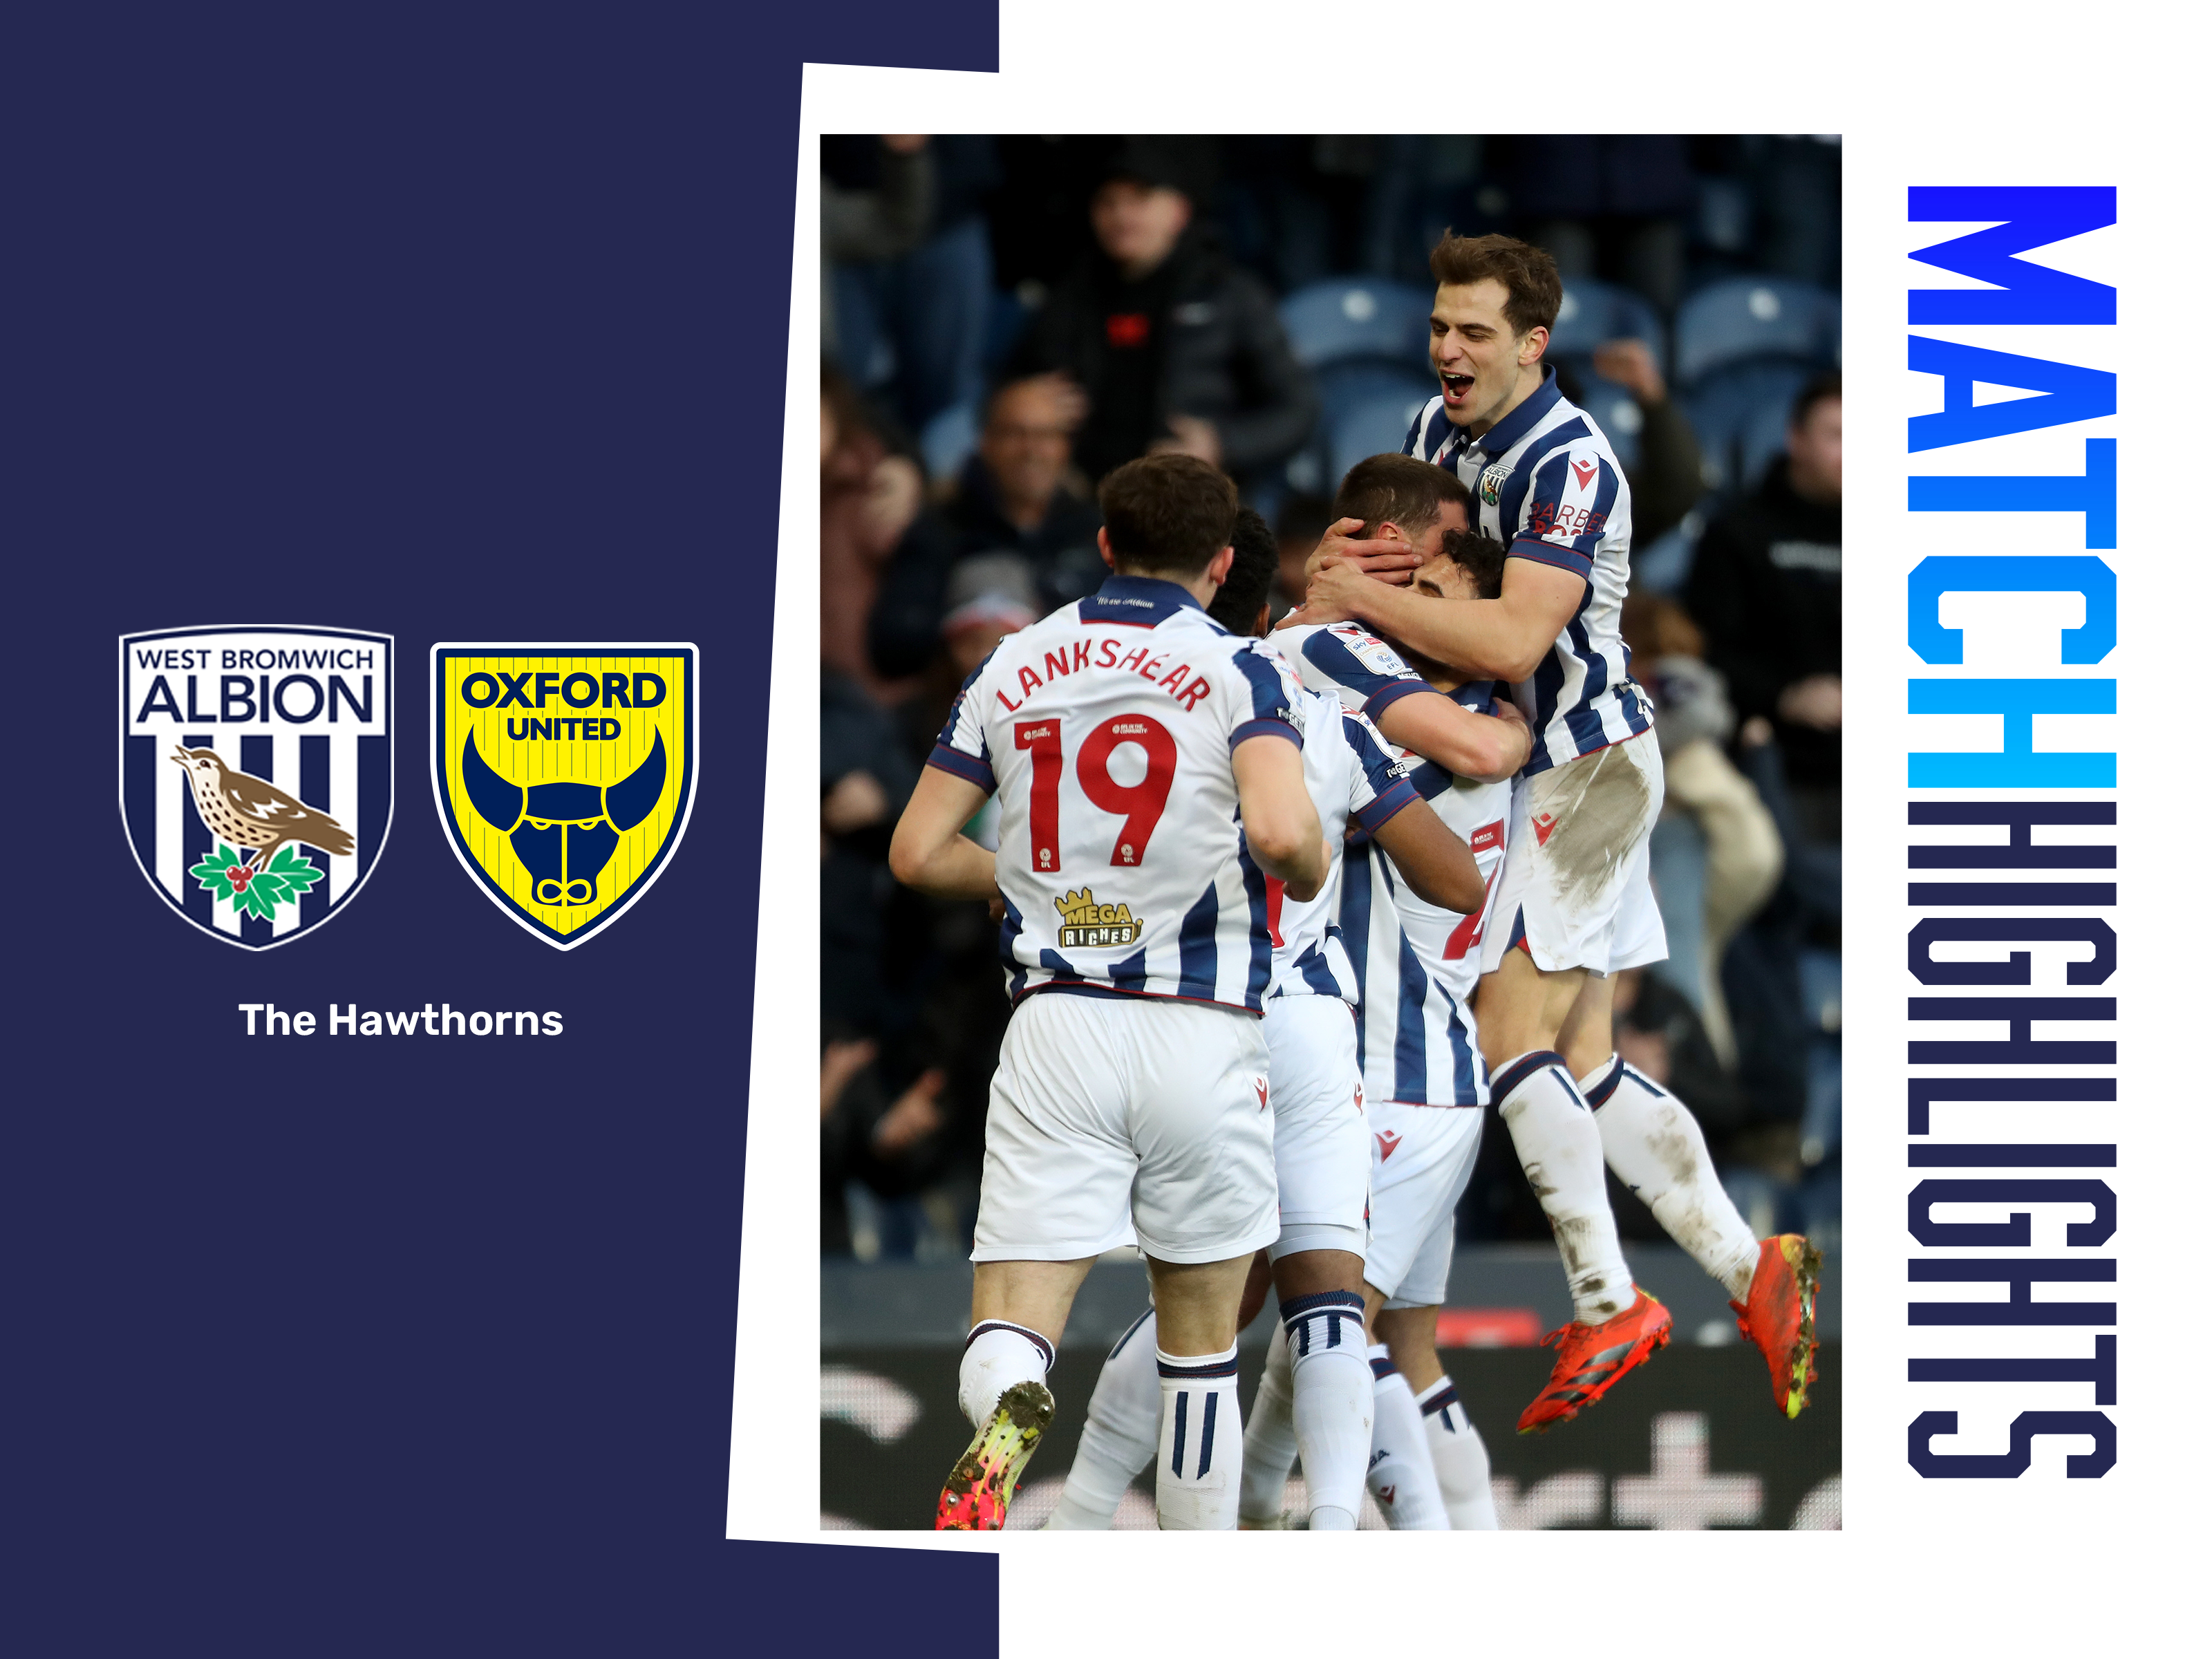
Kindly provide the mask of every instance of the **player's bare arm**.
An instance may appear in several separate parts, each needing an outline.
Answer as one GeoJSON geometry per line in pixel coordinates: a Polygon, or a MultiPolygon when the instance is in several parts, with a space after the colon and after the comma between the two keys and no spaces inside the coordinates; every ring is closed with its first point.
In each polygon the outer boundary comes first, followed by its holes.
{"type": "Polygon", "coordinates": [[[1255,860],[1265,872],[1283,881],[1287,896],[1301,903],[1317,896],[1328,868],[1328,848],[1319,817],[1306,790],[1300,749],[1287,738],[1263,735],[1249,738],[1237,746],[1232,760],[1246,841],[1255,860]]]}
{"type": "Polygon", "coordinates": [[[1484,782],[1504,781],[1518,771],[1528,757],[1532,738],[1527,722],[1516,708],[1504,716],[1478,713],[1445,696],[1415,696],[1399,698],[1385,709],[1376,724],[1390,742],[1462,776],[1484,782]]]}
{"type": "Polygon", "coordinates": [[[1486,898],[1486,884],[1468,844],[1454,833],[1425,801],[1415,801],[1396,812],[1371,834],[1417,896],[1432,905],[1463,915],[1479,914],[1486,898]]]}
{"type": "Polygon", "coordinates": [[[889,860],[894,877],[905,885],[939,898],[991,900],[997,893],[994,854],[960,832],[988,799],[983,788],[939,768],[926,767],[893,833],[889,860]]]}
{"type": "Polygon", "coordinates": [[[1317,624],[1354,619],[1462,674],[1518,682],[1533,674],[1582,604],[1589,585],[1580,574],[1528,557],[1509,557],[1498,599],[1439,600],[1367,576],[1343,563],[1317,574],[1296,622],[1317,624]]]}

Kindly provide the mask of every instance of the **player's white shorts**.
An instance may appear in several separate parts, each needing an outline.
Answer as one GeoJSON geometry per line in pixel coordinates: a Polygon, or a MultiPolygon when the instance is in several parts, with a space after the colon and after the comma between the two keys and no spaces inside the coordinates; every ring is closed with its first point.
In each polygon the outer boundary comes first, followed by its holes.
{"type": "Polygon", "coordinates": [[[1485,927],[1481,971],[1493,972],[1509,951],[1525,942],[1534,965],[1547,971],[1581,967],[1603,975],[1662,959],[1668,955],[1663,927],[1650,884],[1649,842],[1663,800],[1663,770],[1656,735],[1649,732],[1514,782],[1513,821],[1495,905],[1485,927]]]}
{"type": "Polygon", "coordinates": [[[1146,1254],[1169,1262],[1211,1262],[1266,1247],[1279,1231],[1263,1022],[1238,1010],[1158,999],[1046,992],[1026,997],[1012,1012],[993,1082],[973,1260],[1067,1261],[1086,1257],[1127,1241],[1131,1221],[1146,1254]]]}
{"type": "Polygon", "coordinates": [[[1269,1251],[1271,1259],[1320,1248],[1365,1255],[1369,1157],[1355,1024],[1350,1006],[1340,998],[1304,994],[1268,1000],[1262,1029],[1267,1043],[1282,1234],[1269,1251]]]}
{"type": "Polygon", "coordinates": [[[1388,1308],[1439,1306],[1444,1299],[1453,1245],[1455,1210],[1474,1170],[1486,1111],[1479,1108],[1444,1108],[1370,1101],[1366,1107],[1370,1151],[1370,1241],[1364,1271],[1367,1282],[1386,1294],[1388,1308]]]}

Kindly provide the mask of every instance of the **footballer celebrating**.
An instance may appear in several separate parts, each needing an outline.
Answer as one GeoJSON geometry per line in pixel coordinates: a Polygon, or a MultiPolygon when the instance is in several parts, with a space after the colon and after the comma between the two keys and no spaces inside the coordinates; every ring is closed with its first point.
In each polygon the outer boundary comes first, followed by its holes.
{"type": "MultiPolygon", "coordinates": [[[[1369,1486],[1394,1529],[1495,1528],[1487,1455],[1435,1352],[1436,1312],[1445,1298],[1457,1203],[1474,1170],[1489,1092],[1468,1000],[1475,987],[1486,909],[1460,914],[1430,902],[1409,884],[1387,846],[1348,848],[1342,873],[1340,915],[1360,985],[1360,1032],[1371,1142],[1371,1237],[1365,1270],[1377,1419],[1369,1486]]],[[[1409,779],[1491,876],[1505,854],[1513,775],[1528,755],[1529,729],[1493,681],[1467,684],[1435,665],[1410,665],[1390,644],[1355,623],[1285,627],[1272,638],[1310,686],[1331,690],[1350,707],[1382,711],[1383,730],[1406,738],[1409,779]],[[1475,737],[1503,739],[1460,773],[1426,757],[1431,729],[1456,722],[1475,737]]],[[[1497,590],[1503,548],[1467,532],[1467,489],[1450,472],[1401,455],[1364,460],[1346,474],[1335,507],[1425,556],[1416,577],[1428,591],[1463,599],[1497,590]]],[[[1272,1359],[1249,1430],[1243,1522],[1267,1526],[1279,1513],[1288,1461],[1274,1420],[1279,1412],[1272,1359]]]]}
{"type": "Polygon", "coordinates": [[[939,1529],[1001,1528],[1015,1480],[1054,1413],[1045,1379],[1075,1294],[1097,1255],[1134,1231],[1148,1261],[1158,1321],[1159,1516],[1164,1528],[1233,1528],[1242,1459],[1235,1322],[1249,1261],[1279,1233],[1261,1009],[1273,975],[1267,879],[1300,902],[1320,895],[1330,858],[1302,768],[1303,717],[1279,656],[1213,622],[1204,611],[1230,567],[1237,494],[1226,477],[1193,458],[1163,453],[1127,463],[1102,482],[1100,547],[1114,573],[1098,592],[1003,640],[965,685],[892,838],[891,869],[902,882],[937,896],[1004,901],[1001,953],[1014,1006],[992,1088],[974,1258],[973,1322],[960,1365],[960,1400],[976,1432],[939,1495],[939,1529]],[[1001,841],[995,856],[960,833],[993,793],[1001,805],[1001,841]]]}
{"type": "Polygon", "coordinates": [[[1399,544],[1347,539],[1342,521],[1316,552],[1304,623],[1355,620],[1462,675],[1509,680],[1535,732],[1534,750],[1516,784],[1508,851],[1483,951],[1475,1012],[1501,1116],[1556,1233],[1575,1304],[1551,1380],[1519,1420],[1523,1432],[1547,1428],[1595,1402],[1668,1339],[1667,1310],[1632,1284],[1606,1200],[1603,1175],[1608,1164],[1705,1270],[1726,1286],[1743,1330],[1766,1358],[1778,1406],[1796,1417],[1809,1383],[1817,1257],[1796,1235],[1757,1240],[1725,1197],[1693,1118],[1661,1085],[1621,1061],[1611,1047],[1612,974],[1664,957],[1664,933],[1649,884],[1649,837],[1662,802],[1662,774],[1649,701],[1630,674],[1618,622],[1629,583],[1629,489],[1602,431],[1563,396],[1542,357],[1562,295],[1554,262],[1541,250],[1504,236],[1445,237],[1431,255],[1437,289],[1429,351],[1442,386],[1408,431],[1406,453],[1452,471],[1472,491],[1477,526],[1506,546],[1508,558],[1497,599],[1443,600],[1403,584],[1421,559],[1399,544]]]}
{"type": "MultiPolygon", "coordinates": [[[[1282,1234],[1267,1252],[1281,1315],[1268,1369],[1282,1395],[1282,1463],[1301,1457],[1310,1488],[1312,1530],[1354,1530],[1373,1437],[1374,1393],[1365,1332],[1369,1139],[1353,1013],[1358,982],[1336,917],[1338,878],[1347,832],[1356,829],[1389,850],[1407,885],[1455,916],[1480,910],[1486,887],[1472,850],[1428,805],[1373,726],[1333,696],[1292,684],[1304,718],[1304,778],[1330,848],[1333,866],[1320,894],[1302,904],[1271,877],[1267,885],[1273,976],[1264,1006],[1282,1234]]],[[[1049,1528],[1103,1529],[1159,1439],[1160,1391],[1145,1377],[1139,1338],[1153,1316],[1147,1314],[1115,1347],[1094,1390],[1078,1455],[1049,1528]]],[[[1255,512],[1238,513],[1232,565],[1209,611],[1237,634],[1265,635],[1268,623],[1267,592],[1279,560],[1272,532],[1255,512]]],[[[1263,1302],[1267,1275],[1256,1273],[1244,1299],[1248,1315],[1263,1302]]]]}

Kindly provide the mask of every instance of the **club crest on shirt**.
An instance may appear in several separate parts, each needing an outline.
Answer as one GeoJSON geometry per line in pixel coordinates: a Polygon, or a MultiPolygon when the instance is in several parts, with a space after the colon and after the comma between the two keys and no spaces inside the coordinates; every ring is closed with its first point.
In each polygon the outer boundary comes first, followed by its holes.
{"type": "Polygon", "coordinates": [[[143,875],[173,909],[200,931],[243,949],[262,951],[307,936],[343,909],[374,868],[387,836],[392,801],[391,635],[313,626],[212,625],[131,635],[121,637],[119,800],[127,837],[143,875]]]}
{"type": "Polygon", "coordinates": [[[698,750],[698,652],[693,644],[441,644],[431,647],[431,761],[434,787],[450,846],[478,888],[526,932],[562,951],[574,948],[631,908],[665,872],[680,842],[694,798],[698,750]]]}
{"type": "Polygon", "coordinates": [[[1140,936],[1144,921],[1133,917],[1127,904],[1097,900],[1087,885],[1053,902],[1062,920],[1058,937],[1061,948],[1133,945],[1140,936]]]}
{"type": "Polygon", "coordinates": [[[1488,466],[1480,475],[1478,489],[1479,498],[1486,505],[1496,507],[1501,501],[1503,488],[1511,471],[1510,464],[1501,460],[1488,466]]]}

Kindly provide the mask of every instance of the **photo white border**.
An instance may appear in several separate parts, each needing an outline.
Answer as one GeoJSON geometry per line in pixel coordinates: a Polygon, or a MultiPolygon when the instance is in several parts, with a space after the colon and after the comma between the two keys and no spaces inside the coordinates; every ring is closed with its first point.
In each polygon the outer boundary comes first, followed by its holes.
{"type": "MultiPolygon", "coordinates": [[[[1905,572],[1941,535],[1905,514],[1905,417],[1930,407],[1929,381],[1904,371],[1905,291],[1943,281],[1907,256],[1935,239],[1905,220],[1908,185],[2117,184],[2121,223],[2079,245],[2081,266],[2121,285],[2121,593],[2122,726],[2171,709],[2183,734],[2196,697],[2186,656],[2205,613],[2205,562],[2185,544],[2195,472],[2184,397],[2200,380],[2187,278],[2202,270],[2201,133],[2184,129],[2202,24],[2147,7],[1965,9],[1874,3],[1839,13],[1742,3],[1640,7],[1600,0],[1554,14],[1442,11],[1432,6],[1115,4],[1109,11],[1001,0],[1000,71],[995,76],[810,65],[802,92],[769,775],[810,763],[817,741],[818,574],[817,137],[824,131],[1817,131],[1844,135],[1845,366],[1852,386],[1846,639],[1854,716],[1846,744],[1847,1100],[1854,1135],[1844,1210],[1852,1280],[1850,1380],[1830,1398],[1844,1414],[1844,1529],[1811,1540],[1784,1534],[1395,1535],[1285,1544],[1103,1542],[1088,1534],[884,1536],[884,1545],[1000,1551],[1003,1647],[1119,1654],[1146,1641],[1284,1643],[1293,1623],[1326,1639],[1438,1638],[1461,1649],[1524,1637],[1557,1649],[1601,1640],[1661,1653],[1722,1645],[1782,1652],[2066,1651],[2157,1629],[2179,1606],[2208,1459],[2191,1409],[2206,1346],[2190,1274],[2165,1272],[2208,1146],[2199,1091],[2146,1086],[2196,1073],[2191,1054],[2145,1049],[2149,1033],[2192,1030],[2193,963],[2168,943],[2202,930],[2203,882],[2158,883],[2154,854],[2202,823],[2195,768],[2122,738],[2122,1046],[2142,1085],[2118,1120],[2124,1265],[2118,1465],[2100,1482],[2050,1479],[2051,1446],[2020,1481],[1923,1481],[1905,1464],[1904,969],[1905,572]],[[1212,1556],[1249,1548],[1354,1552],[1334,1570],[1372,1574],[1373,1599],[1301,1597],[1280,1612],[1271,1555],[1212,1556]],[[1170,1549],[1171,1570],[1100,1573],[1170,1549]],[[2131,562],[2130,536],[2184,543],[2131,562]]],[[[730,1536],[855,1543],[855,1534],[821,1534],[809,1409],[820,1329],[815,1184],[818,1138],[789,1098],[814,1082],[796,1034],[818,1035],[817,901],[771,862],[763,875],[728,1524],[730,1536]],[[773,1494],[739,1477],[767,1437],[777,1443],[773,1494]]],[[[790,833],[765,807],[763,846],[790,833]]],[[[2068,247],[2029,256],[2068,266],[2068,247]]]]}

